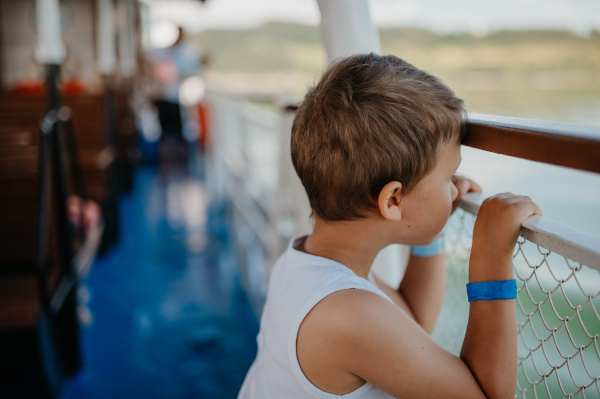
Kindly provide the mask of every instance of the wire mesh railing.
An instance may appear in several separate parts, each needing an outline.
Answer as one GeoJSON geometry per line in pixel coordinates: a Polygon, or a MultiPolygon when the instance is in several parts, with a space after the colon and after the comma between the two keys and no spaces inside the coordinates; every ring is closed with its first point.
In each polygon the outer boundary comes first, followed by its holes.
{"type": "MultiPolygon", "coordinates": [[[[517,306],[518,364],[517,398],[600,398],[600,349],[598,341],[600,337],[600,277],[598,260],[600,256],[600,238],[581,232],[575,236],[570,228],[540,218],[536,226],[526,220],[513,254],[513,267],[518,289],[517,306]],[[574,240],[583,241],[583,247],[574,240]],[[560,229],[571,230],[563,234],[560,229]]],[[[448,262],[448,277],[446,297],[435,329],[432,336],[440,345],[457,355],[460,351],[466,330],[469,308],[465,286],[468,281],[468,265],[472,240],[472,234],[478,206],[475,196],[470,196],[450,219],[446,227],[448,262]]]]}

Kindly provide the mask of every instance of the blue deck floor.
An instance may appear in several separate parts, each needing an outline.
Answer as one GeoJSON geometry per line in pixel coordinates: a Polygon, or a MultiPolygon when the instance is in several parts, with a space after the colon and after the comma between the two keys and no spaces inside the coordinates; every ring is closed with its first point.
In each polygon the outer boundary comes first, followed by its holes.
{"type": "Polygon", "coordinates": [[[89,324],[81,329],[83,368],[62,387],[61,399],[87,398],[235,398],[256,352],[257,320],[240,285],[238,263],[227,238],[228,218],[224,208],[210,204],[202,180],[180,172],[161,180],[156,168],[147,167],[137,170],[134,191],[123,197],[120,203],[120,242],[96,262],[80,289],[83,320],[88,319],[89,324]]]}

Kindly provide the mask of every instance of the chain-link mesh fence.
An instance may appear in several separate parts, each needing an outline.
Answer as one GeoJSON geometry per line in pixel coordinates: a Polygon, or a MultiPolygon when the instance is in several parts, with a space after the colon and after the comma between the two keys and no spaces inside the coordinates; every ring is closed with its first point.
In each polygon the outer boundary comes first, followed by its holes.
{"type": "MultiPolygon", "coordinates": [[[[514,274],[518,285],[517,308],[517,325],[514,332],[518,335],[518,380],[515,398],[600,398],[600,350],[599,346],[600,332],[600,273],[592,269],[552,252],[520,237],[513,253],[514,274]]],[[[466,294],[467,274],[475,216],[459,208],[450,219],[446,228],[446,236],[448,259],[448,282],[445,300],[433,337],[441,345],[458,356],[460,352],[466,329],[469,307],[466,294]]]]}

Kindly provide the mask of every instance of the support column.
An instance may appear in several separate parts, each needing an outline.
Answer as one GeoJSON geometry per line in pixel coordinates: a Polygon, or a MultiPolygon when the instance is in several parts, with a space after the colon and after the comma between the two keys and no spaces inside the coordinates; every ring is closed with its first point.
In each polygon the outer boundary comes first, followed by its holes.
{"type": "Polygon", "coordinates": [[[321,15],[321,31],[328,58],[330,63],[337,58],[354,54],[375,52],[380,53],[381,49],[378,31],[371,18],[369,9],[368,0],[317,0],[321,15]]]}

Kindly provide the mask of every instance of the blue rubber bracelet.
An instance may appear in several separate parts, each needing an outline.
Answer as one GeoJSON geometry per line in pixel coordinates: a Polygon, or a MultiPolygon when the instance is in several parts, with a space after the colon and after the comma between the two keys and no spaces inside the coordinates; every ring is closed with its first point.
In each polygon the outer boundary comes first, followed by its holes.
{"type": "Polygon", "coordinates": [[[516,280],[493,281],[466,284],[467,289],[468,301],[484,300],[513,299],[517,297],[517,289],[516,280]]]}
{"type": "Polygon", "coordinates": [[[434,240],[431,244],[423,246],[411,246],[410,249],[411,254],[422,257],[426,257],[433,256],[443,253],[445,249],[445,239],[443,235],[434,240]]]}

